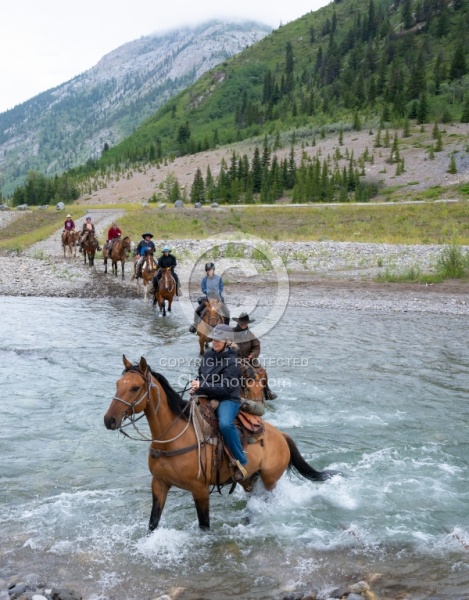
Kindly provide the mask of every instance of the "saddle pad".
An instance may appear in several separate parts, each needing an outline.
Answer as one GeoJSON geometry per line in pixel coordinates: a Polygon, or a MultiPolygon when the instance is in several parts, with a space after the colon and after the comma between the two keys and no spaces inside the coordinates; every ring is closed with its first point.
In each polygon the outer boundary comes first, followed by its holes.
{"type": "Polygon", "coordinates": [[[240,422],[245,429],[250,433],[257,435],[263,433],[265,429],[262,419],[258,416],[252,414],[246,413],[243,411],[239,411],[237,416],[240,422]]]}

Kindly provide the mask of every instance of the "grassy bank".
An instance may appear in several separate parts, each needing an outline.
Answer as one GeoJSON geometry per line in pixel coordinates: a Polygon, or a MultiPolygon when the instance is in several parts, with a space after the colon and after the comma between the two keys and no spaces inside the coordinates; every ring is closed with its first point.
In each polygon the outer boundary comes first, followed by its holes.
{"type": "MultiPolygon", "coordinates": [[[[283,206],[257,206],[205,208],[197,209],[191,207],[181,208],[133,205],[110,205],[109,209],[126,210],[125,215],[118,222],[125,235],[129,235],[135,240],[139,240],[143,231],[151,231],[157,240],[180,239],[202,239],[218,233],[240,231],[254,235],[267,241],[350,241],[368,243],[411,244],[450,244],[469,245],[469,201],[442,203],[367,205],[318,205],[301,207],[283,206]]],[[[0,251],[20,251],[37,242],[47,238],[63,225],[64,215],[51,210],[42,211],[36,210],[22,215],[5,227],[0,229],[0,251]]],[[[75,219],[84,216],[86,210],[105,209],[103,205],[94,207],[69,207],[75,219]]]]}
{"type": "Polygon", "coordinates": [[[134,239],[139,239],[143,231],[151,231],[157,239],[201,239],[217,233],[239,231],[251,234],[269,241],[350,241],[370,243],[409,244],[454,244],[469,245],[469,201],[451,203],[431,203],[408,205],[325,205],[302,207],[245,207],[239,208],[226,206],[217,209],[207,208],[198,209],[146,208],[126,214],[119,222],[122,230],[134,239]]]}

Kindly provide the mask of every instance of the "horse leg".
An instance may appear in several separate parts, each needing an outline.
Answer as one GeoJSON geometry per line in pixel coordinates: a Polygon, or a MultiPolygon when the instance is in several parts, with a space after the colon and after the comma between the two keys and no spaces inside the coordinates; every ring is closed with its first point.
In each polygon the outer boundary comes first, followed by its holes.
{"type": "MultiPolygon", "coordinates": [[[[122,280],[124,280],[124,269],[125,261],[123,260],[121,260],[121,266],[122,276],[122,280]]],[[[116,265],[116,276],[117,274],[117,263],[116,265]]]]}
{"type": "Polygon", "coordinates": [[[209,494],[208,489],[203,493],[196,494],[195,492],[192,494],[196,508],[199,523],[199,527],[206,530],[210,528],[209,498],[209,494]]]}
{"type": "Polygon", "coordinates": [[[168,300],[168,312],[171,312],[172,298],[168,300]]]}
{"type": "Polygon", "coordinates": [[[149,524],[149,530],[150,532],[154,531],[157,527],[159,523],[161,516],[166,500],[169,489],[167,485],[163,484],[153,477],[152,484],[152,499],[153,499],[151,512],[149,524]]]}
{"type": "Polygon", "coordinates": [[[105,256],[104,259],[104,273],[107,274],[107,256],[105,256]]]}

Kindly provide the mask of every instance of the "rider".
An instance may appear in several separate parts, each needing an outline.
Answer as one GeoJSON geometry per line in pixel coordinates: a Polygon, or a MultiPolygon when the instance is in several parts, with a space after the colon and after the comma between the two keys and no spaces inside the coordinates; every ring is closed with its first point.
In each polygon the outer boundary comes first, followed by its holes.
{"type": "Polygon", "coordinates": [[[75,229],[75,224],[71,216],[71,214],[67,214],[66,219],[64,223],[64,232],[67,231],[67,232],[74,231],[75,229]]]}
{"type": "Polygon", "coordinates": [[[198,324],[205,309],[205,302],[207,298],[210,299],[214,298],[222,301],[223,322],[229,325],[230,317],[229,311],[224,303],[223,293],[224,285],[221,277],[215,274],[215,264],[212,262],[207,262],[205,268],[206,276],[201,281],[201,289],[204,296],[199,297],[198,300],[199,306],[195,309],[194,322],[188,330],[192,333],[196,333],[198,324]]]}
{"type": "Polygon", "coordinates": [[[239,435],[233,421],[239,412],[241,397],[236,351],[230,347],[233,333],[230,327],[225,324],[220,324],[213,329],[209,336],[213,340],[212,349],[208,349],[202,357],[197,378],[191,384],[191,394],[205,396],[219,401],[219,405],[216,411],[219,423],[219,428],[225,442],[235,459],[236,471],[233,477],[238,481],[245,479],[248,474],[244,467],[248,462],[242,447],[239,435]]]}
{"type": "Polygon", "coordinates": [[[119,239],[122,234],[121,230],[120,230],[115,222],[114,222],[111,227],[108,231],[107,240],[107,250],[110,252],[112,249],[112,245],[113,247],[114,240],[119,239]]]}
{"type": "Polygon", "coordinates": [[[135,266],[135,272],[137,277],[144,260],[146,253],[149,252],[155,253],[156,249],[155,245],[152,239],[154,234],[148,233],[142,234],[142,239],[137,246],[134,252],[134,256],[139,256],[135,266]]]}
{"type": "MultiPolygon", "coordinates": [[[[95,234],[95,227],[92,221],[91,216],[87,216],[84,223],[82,227],[81,233],[79,241],[80,247],[79,251],[83,253],[83,246],[84,242],[88,236],[89,232],[95,234]]],[[[102,249],[99,244],[99,241],[95,238],[98,244],[97,249],[98,251],[102,249]]]]}
{"type": "Polygon", "coordinates": [[[177,266],[176,256],[171,255],[172,250],[168,246],[164,246],[162,250],[162,255],[158,259],[157,264],[158,270],[153,280],[153,286],[155,290],[157,289],[162,275],[162,269],[171,268],[171,273],[176,283],[176,292],[177,296],[183,295],[180,289],[180,285],[178,276],[173,269],[177,266]]]}
{"type": "MultiPolygon", "coordinates": [[[[246,312],[242,312],[239,317],[232,317],[238,323],[233,329],[235,342],[237,347],[237,354],[241,367],[248,377],[252,377],[253,374],[249,372],[251,366],[255,368],[260,366],[259,357],[261,349],[260,341],[249,328],[249,324],[255,322],[246,312]]],[[[272,400],[278,397],[268,386],[267,374],[265,377],[264,394],[266,400],[272,400]]]]}

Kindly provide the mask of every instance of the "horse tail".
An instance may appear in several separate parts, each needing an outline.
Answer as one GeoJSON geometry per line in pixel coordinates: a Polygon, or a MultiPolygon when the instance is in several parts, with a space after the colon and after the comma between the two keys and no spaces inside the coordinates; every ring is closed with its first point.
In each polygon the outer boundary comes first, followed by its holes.
{"type": "Polygon", "coordinates": [[[300,453],[295,443],[287,434],[283,433],[283,435],[286,441],[290,451],[290,460],[288,466],[288,470],[294,470],[299,475],[311,481],[324,481],[329,479],[335,475],[340,474],[339,472],[331,470],[319,471],[316,470],[307,463],[300,453]]]}

